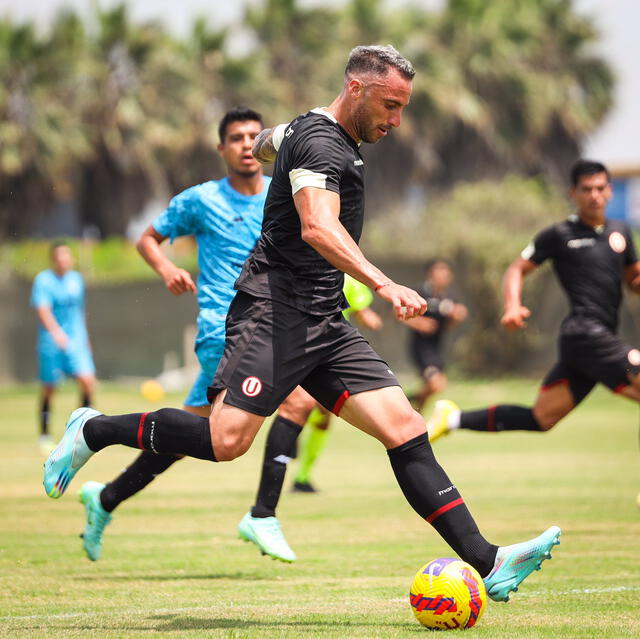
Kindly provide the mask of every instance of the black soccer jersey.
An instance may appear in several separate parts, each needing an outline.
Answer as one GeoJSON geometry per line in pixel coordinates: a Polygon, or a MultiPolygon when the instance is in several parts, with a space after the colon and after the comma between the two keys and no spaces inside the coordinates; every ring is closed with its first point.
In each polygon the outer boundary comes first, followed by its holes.
{"type": "Polygon", "coordinates": [[[569,299],[571,310],[562,327],[568,327],[570,318],[574,327],[583,320],[594,320],[615,331],[618,323],[618,313],[621,302],[624,267],[636,262],[637,258],[631,235],[627,226],[621,221],[609,220],[601,227],[593,228],[581,222],[577,216],[571,216],[568,220],[544,229],[522,253],[522,257],[538,264],[550,258],[559,281],[569,299]]]}
{"type": "Polygon", "coordinates": [[[364,210],[364,165],[356,143],[326,110],[315,109],[294,120],[287,128],[276,159],[272,181],[266,199],[261,237],[245,264],[235,287],[258,298],[270,298],[311,314],[324,315],[338,312],[347,307],[343,292],[343,273],[335,268],[301,238],[301,224],[293,199],[293,193],[306,186],[328,189],[340,195],[339,219],[353,239],[358,242],[361,234],[364,210]]]}

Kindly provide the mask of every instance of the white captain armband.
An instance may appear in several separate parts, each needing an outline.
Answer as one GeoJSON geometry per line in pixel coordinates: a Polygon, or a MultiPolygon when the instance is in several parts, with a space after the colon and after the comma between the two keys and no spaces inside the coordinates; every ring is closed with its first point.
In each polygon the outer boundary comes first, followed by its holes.
{"type": "Polygon", "coordinates": [[[321,173],[316,172],[303,168],[299,168],[289,171],[289,177],[292,188],[293,196],[296,192],[305,187],[313,187],[321,189],[326,189],[326,184],[327,176],[321,173]]]}
{"type": "Polygon", "coordinates": [[[289,123],[283,123],[285,124],[280,124],[276,126],[273,130],[272,137],[272,143],[275,150],[278,151],[282,142],[284,138],[286,128],[289,126],[289,123]]]}

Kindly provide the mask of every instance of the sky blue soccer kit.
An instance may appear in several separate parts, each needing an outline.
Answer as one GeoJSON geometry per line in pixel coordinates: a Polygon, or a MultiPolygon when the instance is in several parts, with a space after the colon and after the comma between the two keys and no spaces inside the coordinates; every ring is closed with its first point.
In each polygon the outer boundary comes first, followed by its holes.
{"type": "Polygon", "coordinates": [[[31,305],[35,308],[45,306],[50,309],[55,319],[69,339],[68,345],[64,350],[58,347],[49,331],[39,322],[37,349],[39,364],[39,378],[42,383],[52,385],[59,383],[64,375],[75,376],[94,375],[95,370],[86,327],[84,307],[85,291],[83,276],[76,271],[71,270],[60,276],[49,268],[39,273],[34,280],[31,299],[31,305]]]}
{"type": "Polygon", "coordinates": [[[208,404],[207,388],[212,381],[224,349],[225,339],[225,320],[230,303],[235,295],[234,284],[247,257],[253,248],[261,232],[264,203],[271,178],[265,176],[263,189],[259,194],[247,196],[237,192],[231,185],[227,177],[217,181],[209,181],[186,190],[174,197],[167,208],[153,223],[153,228],[160,234],[173,240],[178,236],[194,235],[198,245],[198,261],[200,273],[197,279],[199,311],[197,323],[198,329],[195,344],[195,351],[201,367],[198,377],[185,402],[186,406],[203,406],[208,404]]]}

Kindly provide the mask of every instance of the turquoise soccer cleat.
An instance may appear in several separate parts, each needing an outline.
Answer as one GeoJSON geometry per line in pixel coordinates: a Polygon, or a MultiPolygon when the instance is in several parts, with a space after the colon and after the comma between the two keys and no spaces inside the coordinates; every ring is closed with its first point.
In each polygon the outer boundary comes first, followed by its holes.
{"type": "Polygon", "coordinates": [[[552,526],[536,538],[516,544],[499,548],[496,557],[494,566],[490,573],[484,580],[485,585],[488,595],[495,601],[508,601],[510,591],[516,592],[520,583],[526,579],[534,570],[540,570],[542,561],[546,559],[551,559],[551,550],[554,545],[558,545],[561,529],[556,526],[552,526]]]}
{"type": "Polygon", "coordinates": [[[84,483],[78,494],[79,501],[85,506],[86,522],[84,530],[81,536],[83,540],[83,547],[88,558],[93,561],[97,561],[100,558],[102,549],[102,537],[105,527],[112,521],[112,515],[103,508],[100,499],[100,494],[105,485],[94,481],[84,483]]]}
{"type": "Polygon", "coordinates": [[[76,409],[72,412],[67,423],[65,433],[61,441],[49,456],[44,465],[44,476],[43,483],[46,494],[53,499],[60,498],[77,472],[88,460],[94,453],[87,445],[82,434],[83,425],[90,419],[103,413],[90,408],[84,407],[76,409]]]}
{"type": "Polygon", "coordinates": [[[283,534],[280,523],[276,517],[257,518],[251,516],[249,511],[242,519],[238,528],[239,539],[253,543],[259,548],[262,553],[270,556],[274,559],[289,563],[296,560],[296,555],[289,546],[283,534]]]}

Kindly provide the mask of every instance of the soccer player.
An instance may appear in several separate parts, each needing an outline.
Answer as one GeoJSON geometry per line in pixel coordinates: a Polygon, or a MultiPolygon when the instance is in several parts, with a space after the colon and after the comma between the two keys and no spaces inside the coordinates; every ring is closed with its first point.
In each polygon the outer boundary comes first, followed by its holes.
{"type": "MultiPolygon", "coordinates": [[[[326,441],[331,414],[299,385],[284,401],[280,407],[267,436],[260,481],[255,503],[242,519],[238,528],[239,537],[256,545],[262,553],[283,561],[291,562],[296,560],[296,555],[287,543],[278,520],[274,514],[280,497],[288,463],[295,457],[296,441],[303,428],[309,433],[301,448],[301,462],[294,484],[294,490],[301,492],[316,492],[309,480],[310,471],[326,441]]],[[[354,318],[370,330],[379,330],[382,326],[382,318],[370,308],[373,296],[369,288],[345,274],[343,291],[349,307],[342,312],[346,319],[354,318]]]]}
{"type": "Polygon", "coordinates": [[[571,194],[578,211],[566,220],[542,230],[506,271],[503,284],[504,310],[501,323],[509,331],[523,329],[531,312],[521,302],[523,279],[545,261],[550,259],[558,279],[568,298],[571,310],[562,323],[558,343],[559,357],[545,378],[533,406],[499,405],[480,410],[461,412],[452,401],[436,402],[433,416],[428,425],[431,441],[457,428],[491,432],[509,430],[546,431],[552,428],[584,399],[597,383],[602,383],[614,392],[633,400],[640,401],[640,351],[624,343],[617,334],[618,314],[622,298],[622,285],[626,283],[633,292],[640,293],[640,268],[630,231],[624,222],[606,219],[606,208],[612,192],[609,174],[604,164],[580,159],[571,169],[571,194]]]}
{"type": "MultiPolygon", "coordinates": [[[[199,275],[197,289],[199,309],[195,350],[201,369],[184,403],[184,411],[207,418],[211,410],[207,392],[223,352],[225,340],[225,320],[229,305],[235,294],[233,286],[244,261],[255,244],[260,233],[265,199],[271,178],[263,175],[262,167],[251,155],[253,140],[263,127],[262,115],[245,107],[238,107],[226,113],[218,125],[219,141],[218,150],[227,168],[228,177],[191,187],[174,197],[165,211],[144,231],[137,244],[140,253],[161,278],[170,292],[175,295],[197,291],[189,272],[177,267],[161,250],[162,243],[180,236],[194,235],[198,246],[199,275]]],[[[83,535],[83,547],[90,560],[97,560],[101,553],[103,532],[117,506],[141,490],[179,459],[179,455],[159,455],[145,449],[132,464],[110,483],[87,482],[82,486],[79,496],[85,507],[86,523],[83,535]]]]}
{"type": "Polygon", "coordinates": [[[95,371],[85,319],[85,287],[82,275],[73,269],[74,259],[70,247],[64,242],[54,242],[50,250],[51,268],[40,272],[35,278],[32,289],[31,304],[39,319],[37,349],[39,368],[39,378],[42,385],[40,407],[40,429],[39,446],[44,455],[49,455],[54,445],[49,432],[49,420],[52,398],[57,386],[65,375],[76,377],[81,395],[80,406],[90,406],[95,385],[95,371]]]}
{"type": "Polygon", "coordinates": [[[121,444],[163,454],[179,454],[220,462],[234,459],[247,451],[263,422],[298,384],[330,411],[382,442],[400,486],[410,505],[431,524],[461,558],[475,567],[485,580],[488,593],[494,600],[503,600],[550,555],[551,547],[559,541],[560,529],[554,525],[533,540],[500,548],[484,539],[457,488],[437,462],[428,441],[424,420],[412,409],[391,369],[344,317],[343,271],[367,285],[384,301],[391,304],[398,319],[424,314],[426,303],[416,292],[395,282],[365,258],[358,246],[364,215],[364,161],[359,151],[360,142],[375,143],[399,125],[412,91],[413,66],[391,46],[358,46],[351,52],[347,63],[342,91],[328,107],[314,109],[286,124],[264,131],[254,143],[258,159],[276,162],[266,202],[261,236],[235,284],[238,290],[227,315],[225,350],[209,393],[213,406],[209,419],[168,407],[147,413],[107,416],[85,407],[71,413],[64,438],[45,464],[44,486],[47,496],[60,498],[76,473],[94,453],[110,445],[121,444]]]}
{"type": "Polygon", "coordinates": [[[444,372],[444,361],[442,353],[442,339],[445,331],[466,319],[468,311],[464,305],[456,302],[450,297],[449,288],[453,280],[453,272],[448,262],[438,257],[428,262],[425,268],[424,281],[417,290],[427,301],[427,312],[423,315],[405,321],[410,329],[409,349],[411,357],[422,379],[422,388],[410,398],[414,407],[421,413],[430,395],[443,391],[447,384],[447,378],[444,372]]]}

